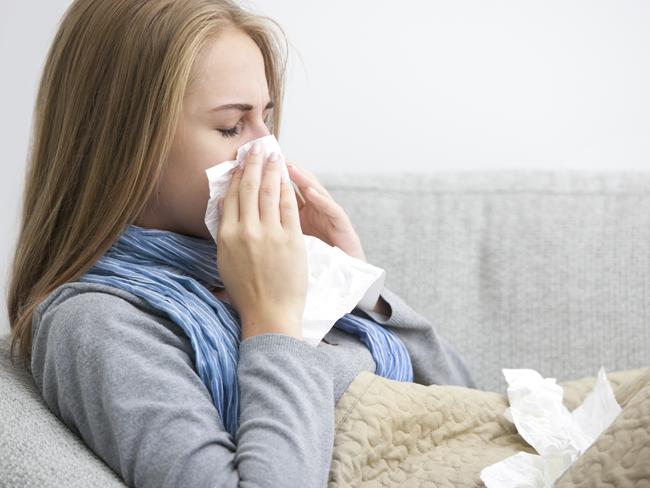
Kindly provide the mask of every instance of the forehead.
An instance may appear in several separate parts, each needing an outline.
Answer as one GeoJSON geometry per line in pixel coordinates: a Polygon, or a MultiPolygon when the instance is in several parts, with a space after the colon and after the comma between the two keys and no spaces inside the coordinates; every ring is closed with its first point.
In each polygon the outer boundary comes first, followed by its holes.
{"type": "Polygon", "coordinates": [[[268,99],[268,87],[264,69],[264,59],[258,46],[245,32],[232,28],[228,28],[215,37],[210,38],[197,57],[193,66],[189,84],[185,96],[188,101],[199,103],[237,102],[254,104],[263,103],[268,99]]]}

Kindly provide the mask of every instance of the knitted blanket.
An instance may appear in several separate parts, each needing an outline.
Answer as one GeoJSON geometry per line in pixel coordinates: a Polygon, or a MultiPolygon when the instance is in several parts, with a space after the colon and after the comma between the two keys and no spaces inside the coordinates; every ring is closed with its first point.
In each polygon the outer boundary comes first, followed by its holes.
{"type": "MultiPolygon", "coordinates": [[[[517,432],[515,425],[501,415],[509,405],[507,396],[498,393],[448,385],[424,385],[390,380],[365,371],[357,376],[337,403],[335,411],[336,424],[333,456],[330,470],[328,487],[476,487],[486,486],[479,478],[482,469],[520,451],[538,454],[517,432]]],[[[622,411],[614,421],[556,482],[555,487],[630,486],[647,486],[650,479],[650,368],[611,372],[607,376],[622,411]]],[[[596,376],[560,383],[564,390],[564,403],[570,411],[578,406],[595,384],[596,376]]]]}

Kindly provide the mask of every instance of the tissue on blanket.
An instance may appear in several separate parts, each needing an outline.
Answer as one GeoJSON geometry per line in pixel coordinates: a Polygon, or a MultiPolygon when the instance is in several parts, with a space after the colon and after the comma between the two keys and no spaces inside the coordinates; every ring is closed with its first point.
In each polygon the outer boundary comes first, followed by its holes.
{"type": "MultiPolygon", "coordinates": [[[[338,319],[357,306],[364,309],[372,309],[377,300],[384,285],[385,273],[383,269],[348,255],[336,246],[331,246],[316,237],[303,234],[307,251],[308,267],[308,286],[305,307],[303,315],[303,338],[309,344],[316,347],[338,319]]],[[[262,155],[264,159],[272,152],[277,152],[280,156],[282,171],[285,178],[290,181],[286,163],[275,135],[271,134],[248,142],[238,148],[236,160],[222,162],[205,170],[208,180],[210,195],[205,216],[205,223],[215,242],[219,222],[217,205],[218,199],[226,193],[234,169],[240,165],[244,166],[246,153],[257,140],[262,143],[262,155]]]]}
{"type": "Polygon", "coordinates": [[[506,408],[503,416],[515,424],[518,432],[540,455],[520,452],[481,470],[480,476],[487,488],[510,488],[526,486],[532,488],[551,488],[556,481],[614,420],[621,410],[601,365],[593,391],[589,393],[581,404],[570,413],[563,403],[563,388],[555,383],[555,378],[543,378],[537,371],[530,369],[502,369],[503,373],[509,385],[507,390],[510,407],[506,408]]]}

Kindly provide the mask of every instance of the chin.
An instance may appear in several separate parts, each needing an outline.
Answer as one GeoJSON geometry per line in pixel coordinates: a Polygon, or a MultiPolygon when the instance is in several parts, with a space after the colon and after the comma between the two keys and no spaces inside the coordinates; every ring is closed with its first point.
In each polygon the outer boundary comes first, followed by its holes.
{"type": "Polygon", "coordinates": [[[184,235],[189,237],[213,240],[213,239],[208,230],[203,223],[203,225],[199,227],[190,227],[171,229],[163,229],[166,230],[170,230],[179,234],[184,235]]]}
{"type": "Polygon", "coordinates": [[[201,229],[201,232],[196,236],[207,240],[211,240],[214,241],[214,239],[205,225],[203,225],[201,229]]]}

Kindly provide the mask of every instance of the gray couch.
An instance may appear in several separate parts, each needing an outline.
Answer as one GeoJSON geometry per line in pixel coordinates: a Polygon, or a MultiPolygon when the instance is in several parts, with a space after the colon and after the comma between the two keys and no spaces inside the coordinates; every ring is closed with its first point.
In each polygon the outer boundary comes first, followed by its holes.
{"type": "MultiPolygon", "coordinates": [[[[402,296],[411,306],[423,314],[463,353],[480,389],[506,392],[501,368],[532,368],[559,381],[595,375],[602,364],[608,372],[650,365],[650,173],[523,172],[505,171],[386,175],[354,174],[318,174],[319,178],[349,214],[360,235],[369,261],[387,270],[387,286],[402,296]]],[[[1,340],[0,376],[0,485],[28,487],[124,486],[116,475],[99,460],[44,406],[28,374],[12,370],[7,358],[8,336],[1,340]]]]}

